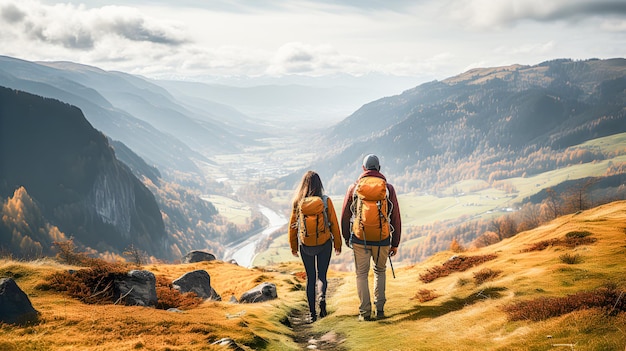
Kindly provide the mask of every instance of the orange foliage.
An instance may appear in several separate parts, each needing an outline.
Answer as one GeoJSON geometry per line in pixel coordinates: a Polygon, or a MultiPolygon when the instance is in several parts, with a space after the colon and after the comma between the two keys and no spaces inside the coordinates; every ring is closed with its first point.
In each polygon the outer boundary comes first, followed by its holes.
{"type": "Polygon", "coordinates": [[[490,255],[470,256],[456,256],[450,259],[440,266],[437,266],[427,269],[427,273],[420,274],[420,280],[425,283],[429,283],[440,277],[444,277],[456,272],[462,272],[475,266],[496,258],[497,254],[488,254],[490,255]]]}
{"type": "Polygon", "coordinates": [[[428,289],[421,289],[417,291],[417,292],[414,296],[409,299],[412,300],[416,300],[420,302],[421,303],[425,302],[430,301],[440,296],[433,291],[428,289]]]}
{"type": "Polygon", "coordinates": [[[598,308],[602,309],[608,314],[614,314],[620,312],[626,312],[626,302],[623,298],[625,291],[620,291],[611,285],[610,287],[600,288],[593,291],[585,292],[581,292],[563,297],[543,297],[527,301],[523,301],[503,307],[505,311],[508,315],[510,321],[521,320],[539,321],[558,316],[578,310],[593,308],[598,308]]]}

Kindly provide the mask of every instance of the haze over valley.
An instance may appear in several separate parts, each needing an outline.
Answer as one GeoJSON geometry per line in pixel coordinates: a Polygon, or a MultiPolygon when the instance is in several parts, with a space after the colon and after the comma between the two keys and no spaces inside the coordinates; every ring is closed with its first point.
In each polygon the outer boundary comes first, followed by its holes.
{"type": "MultiPolygon", "coordinates": [[[[31,197],[35,211],[42,211],[43,233],[51,227],[89,249],[111,257],[119,256],[131,244],[155,259],[178,260],[189,250],[207,250],[223,256],[227,244],[241,241],[269,224],[260,211],[260,205],[286,217],[293,190],[305,170],[314,169],[321,174],[327,192],[340,204],[346,187],[359,175],[362,156],[373,151],[381,157],[384,172],[400,192],[406,244],[398,258],[399,264],[412,264],[448,247],[454,238],[467,246],[477,245],[476,240],[493,232],[493,217],[498,213],[540,205],[546,198],[541,192],[568,181],[598,177],[593,188],[587,189],[585,206],[607,201],[606,193],[613,193],[611,200],[623,197],[623,178],[626,59],[572,61],[564,58],[530,66],[518,65],[470,70],[444,80],[425,83],[394,96],[383,97],[363,105],[344,119],[325,118],[313,119],[305,112],[289,114],[291,98],[304,101],[315,93],[309,89],[293,90],[280,114],[271,119],[241,113],[237,108],[210,99],[214,95],[247,101],[248,91],[196,83],[165,82],[68,62],[31,62],[3,56],[0,60],[0,74],[7,89],[3,117],[3,198],[9,202],[31,197]],[[98,183],[109,184],[112,179],[95,166],[94,140],[77,141],[73,157],[57,140],[70,141],[98,130],[109,139],[97,147],[103,150],[113,148],[118,159],[144,184],[141,191],[151,193],[151,205],[162,213],[149,215],[148,223],[161,223],[162,229],[129,229],[125,207],[114,206],[106,211],[98,201],[136,205],[138,189],[128,195],[108,186],[99,190],[98,183]],[[31,123],[20,117],[27,101],[39,101],[36,95],[59,101],[43,100],[35,104],[59,104],[58,113],[30,112],[31,123]],[[66,103],[81,109],[71,111],[86,131],[65,127],[66,103]],[[93,230],[71,212],[76,211],[93,220],[93,230]],[[33,149],[12,148],[25,140],[33,149]],[[35,151],[44,146],[50,155],[35,151]],[[13,93],[26,100],[9,98],[13,93]],[[145,245],[148,236],[155,246],[145,245]],[[115,235],[106,234],[112,225],[115,235]]],[[[21,221],[4,222],[5,249],[18,256],[51,254],[51,243],[59,238],[25,233],[11,236],[21,221]]],[[[286,228],[275,229],[253,250],[258,264],[288,260],[286,228]]],[[[336,264],[336,269],[350,269],[347,253],[336,264]]]]}

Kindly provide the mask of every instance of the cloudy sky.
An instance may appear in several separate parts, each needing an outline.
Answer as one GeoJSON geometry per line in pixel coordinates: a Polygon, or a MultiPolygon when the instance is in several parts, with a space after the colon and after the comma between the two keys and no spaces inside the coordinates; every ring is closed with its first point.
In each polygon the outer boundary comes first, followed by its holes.
{"type": "Polygon", "coordinates": [[[626,0],[616,0],[301,0],[155,0],[99,1],[0,0],[0,54],[28,60],[65,60],[152,77],[235,76],[282,76],[290,74],[321,76],[340,72],[358,75],[375,72],[414,77],[425,80],[444,79],[471,68],[515,64],[535,64],[555,58],[576,59],[626,57],[626,0]]]}

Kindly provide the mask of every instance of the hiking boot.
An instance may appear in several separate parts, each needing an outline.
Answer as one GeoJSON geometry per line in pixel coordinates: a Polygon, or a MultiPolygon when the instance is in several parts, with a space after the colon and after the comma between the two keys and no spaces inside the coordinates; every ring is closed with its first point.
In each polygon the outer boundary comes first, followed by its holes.
{"type": "Polygon", "coordinates": [[[376,314],[376,318],[377,320],[381,320],[386,318],[385,314],[383,310],[378,310],[376,314]]]}
{"type": "Polygon", "coordinates": [[[320,313],[319,314],[320,318],[327,316],[326,303],[326,301],[324,300],[320,300],[319,305],[320,309],[320,313]]]}
{"type": "Polygon", "coordinates": [[[317,318],[316,314],[312,313],[311,313],[308,318],[307,317],[306,323],[310,324],[315,322],[317,319],[317,318]]]}
{"type": "Polygon", "coordinates": [[[359,315],[358,319],[360,322],[363,321],[371,321],[372,319],[370,315],[359,315]]]}

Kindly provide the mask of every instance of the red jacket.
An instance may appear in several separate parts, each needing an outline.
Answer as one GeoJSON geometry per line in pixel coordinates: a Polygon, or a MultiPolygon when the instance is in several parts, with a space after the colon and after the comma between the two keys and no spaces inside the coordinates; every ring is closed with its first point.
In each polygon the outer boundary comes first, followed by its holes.
{"type": "MultiPolygon", "coordinates": [[[[391,247],[398,247],[401,239],[401,217],[396,194],[394,187],[391,184],[387,183],[388,194],[392,207],[391,207],[390,221],[393,228],[393,232],[391,236],[391,247]]],[[[353,193],[356,185],[356,181],[348,189],[345,196],[342,208],[341,222],[342,234],[345,242],[348,243],[351,235],[351,225],[350,220],[352,216],[351,206],[353,199],[353,193]]],[[[358,179],[371,176],[381,178],[386,181],[385,175],[375,170],[367,170],[360,175],[358,179]]]]}

